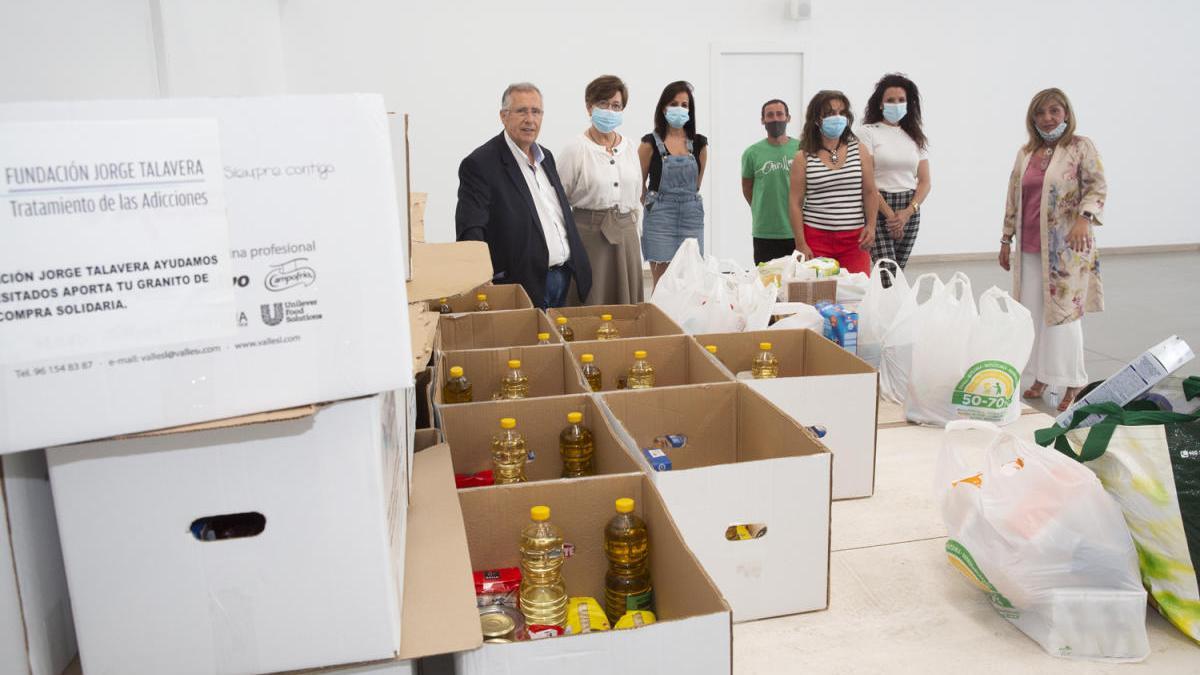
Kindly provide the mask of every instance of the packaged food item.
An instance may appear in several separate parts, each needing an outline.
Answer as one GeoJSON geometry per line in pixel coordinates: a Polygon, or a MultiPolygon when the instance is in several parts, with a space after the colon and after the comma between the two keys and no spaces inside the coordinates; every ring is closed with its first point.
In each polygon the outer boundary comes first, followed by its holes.
{"type": "Polygon", "coordinates": [[[448,314],[452,313],[452,309],[448,302],[448,298],[440,298],[438,305],[438,310],[440,314],[448,314]]]}
{"type": "Polygon", "coordinates": [[[669,471],[673,468],[670,458],[664,450],[656,447],[650,448],[643,448],[642,453],[649,463],[652,469],[656,471],[669,471]]]}
{"type": "Polygon", "coordinates": [[[494,605],[479,608],[481,630],[484,640],[499,640],[510,642],[515,639],[517,623],[514,617],[509,614],[503,607],[494,605]]]}
{"type": "Polygon", "coordinates": [[[652,388],[655,383],[655,375],[653,366],[647,360],[647,352],[643,350],[638,350],[634,352],[634,361],[630,368],[627,382],[630,389],[645,389],[652,388]]]}
{"type": "Polygon", "coordinates": [[[562,478],[575,478],[594,474],[594,443],[591,431],[582,424],[583,416],[581,412],[570,412],[567,416],[568,426],[560,433],[559,444],[563,467],[562,478]]]}
{"type": "Polygon", "coordinates": [[[472,402],[473,398],[472,389],[472,385],[465,375],[462,366],[452,366],[449,371],[450,377],[443,387],[442,394],[443,403],[451,404],[472,402]]]}
{"type": "Polygon", "coordinates": [[[834,342],[851,353],[857,353],[858,319],[857,312],[850,310],[839,304],[823,302],[815,306],[823,318],[824,322],[823,331],[826,338],[834,342]]]}
{"type": "Polygon", "coordinates": [[[602,374],[600,370],[594,363],[594,355],[590,353],[581,354],[580,360],[582,365],[582,371],[585,378],[592,392],[597,392],[602,390],[602,374]]]}
{"type": "Polygon", "coordinates": [[[499,398],[504,399],[520,399],[527,398],[529,393],[529,378],[521,371],[521,360],[513,359],[507,362],[509,370],[502,379],[500,387],[499,398]]]}
{"type": "Polygon", "coordinates": [[[611,314],[601,314],[601,322],[598,327],[596,333],[596,340],[604,340],[617,339],[621,336],[613,323],[611,314]]]}
{"type": "Polygon", "coordinates": [[[520,567],[510,567],[487,570],[478,570],[473,572],[477,607],[480,614],[481,630],[485,640],[510,642],[523,637],[525,630],[524,618],[519,609],[519,591],[521,579],[520,567]]]}
{"type": "Polygon", "coordinates": [[[477,293],[476,298],[477,302],[476,311],[490,311],[490,306],[487,300],[487,295],[484,293],[477,293]]]}
{"type": "Polygon", "coordinates": [[[470,474],[454,474],[456,489],[462,489],[472,487],[490,486],[494,484],[493,469],[489,469],[470,474]]]}
{"type": "Polygon", "coordinates": [[[645,610],[631,610],[621,617],[614,625],[614,630],[621,630],[638,628],[655,623],[656,619],[654,612],[645,610]]]}
{"type": "Polygon", "coordinates": [[[527,459],[527,451],[525,438],[516,428],[516,418],[502,418],[500,422],[501,430],[492,437],[491,451],[493,463],[493,475],[495,484],[504,484],[517,483],[526,481],[524,470],[527,459]]]}
{"type": "Polygon", "coordinates": [[[610,631],[610,623],[599,603],[594,597],[572,597],[568,599],[566,635],[571,635],[587,633],[595,631],[610,631]]]}
{"type": "Polygon", "coordinates": [[[521,532],[520,545],[522,577],[519,600],[521,611],[529,627],[530,638],[534,640],[538,627],[553,626],[560,630],[566,626],[567,595],[561,574],[561,568],[564,561],[562,535],[550,521],[550,507],[542,505],[531,507],[530,521],[521,532]]]}
{"type": "Polygon", "coordinates": [[[649,610],[653,608],[653,589],[648,567],[649,547],[648,533],[644,521],[634,513],[635,504],[632,498],[620,498],[615,501],[616,514],[609,520],[604,533],[604,546],[609,565],[605,578],[605,610],[610,621],[615,622],[631,610],[649,610]]]}
{"type": "Polygon", "coordinates": [[[840,265],[836,259],[825,257],[819,257],[800,263],[801,267],[812,271],[817,278],[832,277],[838,277],[840,270],[840,265]]]}
{"type": "Polygon", "coordinates": [[[686,435],[682,434],[664,434],[655,438],[653,443],[654,447],[664,450],[683,448],[687,445],[688,439],[686,435]]]}
{"type": "Polygon", "coordinates": [[[759,345],[759,352],[755,357],[752,363],[752,375],[754,379],[768,379],[777,377],[779,370],[779,363],[778,359],[772,352],[772,343],[768,342],[761,342],[759,345]]]}
{"type": "Polygon", "coordinates": [[[568,318],[559,316],[555,321],[559,331],[564,341],[569,342],[573,342],[575,337],[573,329],[568,325],[568,318]]]}

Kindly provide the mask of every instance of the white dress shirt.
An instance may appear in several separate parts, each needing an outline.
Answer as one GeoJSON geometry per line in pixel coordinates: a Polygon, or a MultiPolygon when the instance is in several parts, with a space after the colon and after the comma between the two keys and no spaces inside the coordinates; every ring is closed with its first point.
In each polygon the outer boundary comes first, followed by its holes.
{"type": "Polygon", "coordinates": [[[586,133],[575,136],[567,143],[557,158],[557,165],[566,195],[572,207],[593,210],[605,210],[615,207],[622,213],[634,212],[637,220],[641,210],[641,196],[642,180],[640,162],[635,148],[627,136],[614,147],[613,155],[609,155],[604,147],[592,141],[586,133]]]}
{"type": "Polygon", "coordinates": [[[505,133],[505,139],[516,160],[530,192],[542,227],[548,250],[548,266],[555,267],[566,263],[570,254],[562,206],[558,198],[557,192],[542,167],[545,155],[541,147],[535,142],[532,146],[534,162],[530,163],[528,155],[505,133]]]}

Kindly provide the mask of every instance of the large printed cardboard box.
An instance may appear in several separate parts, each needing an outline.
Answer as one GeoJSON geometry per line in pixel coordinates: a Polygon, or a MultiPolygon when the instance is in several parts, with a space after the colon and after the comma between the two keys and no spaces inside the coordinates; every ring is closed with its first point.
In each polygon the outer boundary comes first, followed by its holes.
{"type": "MultiPolygon", "coordinates": [[[[463,294],[447,298],[447,302],[453,313],[469,313],[477,311],[477,295],[481,293],[486,294],[490,311],[494,311],[535,308],[524,287],[519,284],[492,284],[488,283],[477,287],[463,294]]],[[[440,305],[440,298],[429,301],[429,308],[435,312],[439,311],[440,305]]]]}
{"type": "Polygon", "coordinates": [[[310,409],[298,409],[260,416],[260,423],[241,418],[239,426],[205,425],[200,429],[54,448],[47,452],[83,668],[87,673],[155,674],[268,672],[395,657],[401,644],[400,617],[408,479],[399,399],[391,392],[310,409]]]}
{"type": "Polygon", "coordinates": [[[509,372],[508,361],[513,359],[521,361],[521,370],[529,379],[529,397],[560,396],[565,394],[584,393],[589,391],[582,380],[582,376],[571,362],[571,355],[560,344],[549,346],[527,346],[485,350],[471,350],[449,351],[443,353],[435,370],[433,397],[436,406],[440,408],[447,405],[443,399],[443,387],[450,378],[449,371],[451,367],[462,366],[465,375],[472,385],[472,396],[475,403],[492,400],[492,396],[499,391],[501,379],[509,372]]]}
{"type": "Polygon", "coordinates": [[[649,302],[631,305],[599,305],[553,308],[547,311],[552,322],[561,316],[568,318],[568,325],[573,329],[575,341],[590,341],[595,339],[596,330],[601,322],[600,317],[604,314],[612,314],[613,323],[621,338],[678,335],[684,334],[683,329],[656,305],[649,302]]]}
{"type": "Polygon", "coordinates": [[[0,673],[19,675],[59,675],[76,654],[75,632],[44,451],[39,450],[0,456],[0,673]]]}
{"type": "Polygon", "coordinates": [[[411,384],[405,289],[405,253],[386,115],[378,94],[0,104],[0,163],[13,206],[0,215],[0,453],[64,444],[396,389],[411,384]]]}
{"type": "Polygon", "coordinates": [[[731,377],[711,355],[688,335],[653,337],[632,337],[625,339],[568,343],[572,364],[579,378],[583,378],[580,357],[587,352],[593,355],[595,364],[601,371],[602,391],[612,391],[619,388],[619,379],[625,379],[634,360],[634,351],[646,350],[648,362],[655,368],[655,387],[732,381],[731,377]]]}
{"type": "Polygon", "coordinates": [[[781,329],[740,333],[696,335],[701,344],[718,346],[717,358],[730,373],[764,396],[803,426],[817,428],[823,442],[836,456],[833,468],[833,499],[870,497],[874,491],[878,394],[878,374],[865,362],[812,331],[781,329]],[[758,352],[760,342],[769,342],[780,363],[779,377],[771,379],[747,379],[753,359],[758,352]]]}
{"type": "Polygon", "coordinates": [[[550,343],[561,344],[562,340],[544,313],[537,309],[526,309],[441,316],[438,325],[438,332],[435,342],[435,352],[478,349],[493,349],[516,346],[537,346],[539,332],[548,332],[550,343]]]}
{"type": "Polygon", "coordinates": [[[463,490],[459,493],[473,570],[490,569],[520,565],[519,534],[528,521],[532,505],[549,505],[552,519],[574,551],[561,570],[569,596],[603,597],[607,561],[603,547],[603,532],[618,497],[633,497],[636,511],[647,523],[657,623],[633,630],[598,632],[506,644],[485,644],[478,649],[455,654],[455,664],[459,675],[492,675],[500,673],[531,675],[609,675],[613,673],[656,675],[667,673],[722,674],[731,673],[731,631],[729,609],[681,537],[664,502],[649,480],[638,473],[463,490]]]}
{"type": "Polygon", "coordinates": [[[832,455],[809,432],[760,394],[740,382],[663,389],[633,390],[599,395],[617,423],[617,430],[654,481],[686,541],[731,606],[735,622],[827,609],[830,538],[830,488],[832,455]],[[650,447],[656,437],[666,433],[687,435],[687,446],[668,450],[674,468],[655,473],[636,449],[650,447]],[[738,525],[757,537],[746,539],[738,537],[738,525]]]}
{"type": "Polygon", "coordinates": [[[592,432],[594,446],[594,469],[598,475],[641,471],[639,466],[616,435],[607,416],[594,398],[588,394],[446,406],[441,408],[443,432],[451,451],[455,473],[470,474],[493,468],[490,445],[492,436],[500,430],[499,419],[512,416],[517,422],[516,429],[523,434],[532,458],[526,463],[525,474],[528,481],[554,480],[562,477],[563,467],[558,442],[560,433],[567,425],[567,415],[571,412],[580,412],[584,415],[582,424],[592,432]]]}

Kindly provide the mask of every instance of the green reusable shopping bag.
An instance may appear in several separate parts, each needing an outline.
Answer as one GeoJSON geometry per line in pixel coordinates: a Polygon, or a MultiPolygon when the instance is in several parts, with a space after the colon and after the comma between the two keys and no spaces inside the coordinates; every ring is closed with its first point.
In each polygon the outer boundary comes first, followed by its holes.
{"type": "Polygon", "coordinates": [[[1124,408],[1111,403],[1085,406],[1076,411],[1068,428],[1056,426],[1035,432],[1035,440],[1043,446],[1054,443],[1056,449],[1090,467],[1121,506],[1137,549],[1142,580],[1161,615],[1194,640],[1200,642],[1200,580],[1196,577],[1200,564],[1200,415],[1161,411],[1146,401],[1135,401],[1124,408]],[[1103,415],[1101,422],[1084,429],[1075,428],[1090,415],[1103,415]]]}

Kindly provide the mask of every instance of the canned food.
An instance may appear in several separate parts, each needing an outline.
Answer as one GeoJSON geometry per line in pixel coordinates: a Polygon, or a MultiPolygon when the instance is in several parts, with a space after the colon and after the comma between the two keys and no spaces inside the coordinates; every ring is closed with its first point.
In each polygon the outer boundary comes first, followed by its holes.
{"type": "Polygon", "coordinates": [[[517,625],[514,619],[503,606],[493,605],[479,608],[482,635],[485,640],[492,640],[497,639],[505,641],[512,641],[517,625]]]}

